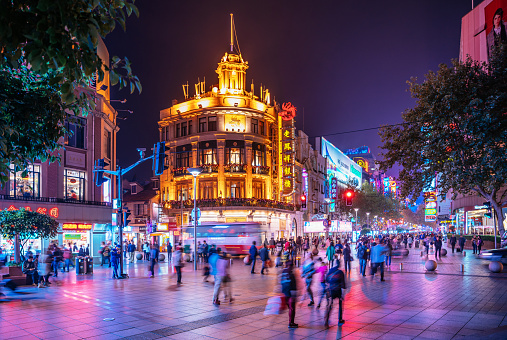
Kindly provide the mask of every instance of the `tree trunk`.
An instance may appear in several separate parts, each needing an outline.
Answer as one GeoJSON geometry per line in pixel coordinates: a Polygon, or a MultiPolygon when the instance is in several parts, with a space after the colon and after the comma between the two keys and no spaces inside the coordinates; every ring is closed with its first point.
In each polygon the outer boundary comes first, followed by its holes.
{"type": "Polygon", "coordinates": [[[499,205],[495,203],[494,205],[493,203],[494,208],[497,218],[497,228],[499,236],[502,236],[505,231],[503,226],[504,218],[501,205],[499,205]]]}
{"type": "Polygon", "coordinates": [[[16,233],[15,238],[15,246],[14,250],[15,260],[13,260],[17,263],[20,263],[21,261],[20,246],[20,242],[19,233],[16,233]]]}

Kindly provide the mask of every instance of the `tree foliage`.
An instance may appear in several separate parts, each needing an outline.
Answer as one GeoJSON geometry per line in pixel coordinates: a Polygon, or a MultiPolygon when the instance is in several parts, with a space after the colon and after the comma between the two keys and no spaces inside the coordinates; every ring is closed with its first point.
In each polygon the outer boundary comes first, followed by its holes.
{"type": "Polygon", "coordinates": [[[417,100],[415,108],[406,110],[403,114],[404,125],[381,128],[380,134],[383,144],[383,159],[380,163],[381,170],[386,170],[398,163],[402,168],[399,174],[402,195],[416,200],[424,191],[429,191],[432,183],[438,174],[438,188],[441,193],[453,192],[453,200],[458,194],[467,195],[476,193],[488,200],[496,210],[499,221],[500,230],[503,231],[501,207],[506,196],[507,170],[507,155],[505,148],[507,136],[507,59],[506,48],[498,49],[489,64],[481,63],[468,59],[462,62],[453,59],[451,67],[441,63],[437,72],[429,72],[421,85],[414,78],[408,82],[412,96],[417,100]]]}
{"type": "Polygon", "coordinates": [[[366,224],[367,219],[367,213],[369,213],[370,224],[372,224],[374,220],[374,216],[382,217],[386,219],[397,219],[401,218],[401,203],[390,195],[385,196],[382,192],[378,192],[370,183],[365,182],[359,190],[350,184],[347,188],[354,191],[354,197],[352,200],[352,206],[346,206],[345,201],[341,199],[337,200],[337,210],[355,217],[355,209],[357,208],[358,219],[362,224],[366,224]]]}
{"type": "Polygon", "coordinates": [[[139,14],[133,0],[22,0],[18,1],[0,0],[0,83],[0,166],[0,183],[5,183],[8,177],[8,166],[12,163],[19,169],[25,170],[27,163],[40,159],[53,161],[57,159],[58,139],[66,133],[63,122],[67,116],[84,116],[95,108],[94,92],[85,90],[91,83],[103,81],[105,71],[109,71],[111,85],[119,84],[120,88],[129,87],[131,92],[142,90],[139,80],[132,72],[130,61],[126,58],[112,57],[110,61],[104,61],[96,54],[100,39],[105,37],[119,25],[125,30],[125,21],[132,13],[139,14]]]}
{"type": "Polygon", "coordinates": [[[17,233],[21,239],[48,238],[52,238],[57,235],[59,223],[53,218],[47,215],[22,209],[9,211],[7,210],[0,211],[0,232],[2,236],[9,239],[13,239],[17,233]]]}

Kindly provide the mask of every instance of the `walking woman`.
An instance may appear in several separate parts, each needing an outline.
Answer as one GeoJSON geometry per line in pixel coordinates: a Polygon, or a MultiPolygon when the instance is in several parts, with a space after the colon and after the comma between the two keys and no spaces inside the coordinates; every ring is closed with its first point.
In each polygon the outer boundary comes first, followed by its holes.
{"type": "Polygon", "coordinates": [[[332,267],[334,262],[335,254],[335,248],[333,242],[331,241],[329,246],[326,251],[326,256],[329,262],[330,267],[332,267]]]}

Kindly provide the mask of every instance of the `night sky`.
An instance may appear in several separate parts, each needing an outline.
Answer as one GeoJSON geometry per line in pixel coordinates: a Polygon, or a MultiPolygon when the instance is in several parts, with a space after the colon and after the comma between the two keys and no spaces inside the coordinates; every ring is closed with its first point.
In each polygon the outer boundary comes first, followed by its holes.
{"type": "MultiPolygon", "coordinates": [[[[276,1],[173,1],[152,0],[135,2],[140,12],[140,18],[131,17],[127,22],[126,33],[119,28],[105,40],[111,55],[126,56],[132,61],[134,73],[139,76],[143,86],[143,93],[130,95],[127,89],[112,92],[112,99],[128,99],[126,104],[112,103],[118,109],[134,110],[133,114],[120,111],[120,115],[129,119],[119,121],[117,152],[120,166],[125,167],[138,160],[137,147],[151,148],[158,139],[158,127],[159,111],[171,106],[171,99],[183,100],[182,84],[189,83],[190,96],[194,93],[194,84],[205,76],[207,89],[218,82],[215,70],[219,60],[229,48],[230,32],[230,13],[234,14],[236,30],[243,58],[249,62],[247,77],[248,91],[253,78],[256,96],[261,84],[267,87],[278,103],[291,102],[299,109],[295,124],[311,137],[324,136],[342,150],[367,145],[377,156],[381,142],[376,130],[335,135],[330,134],[356,130],[401,122],[401,112],[415,104],[408,91],[407,80],[414,76],[421,80],[429,70],[437,70],[439,63],[448,63],[459,55],[461,18],[473,8],[470,0],[380,1],[276,1]]],[[[151,165],[145,164],[135,171],[138,179],[151,177],[151,165]]],[[[475,0],[475,6],[482,1],[475,0]]]]}

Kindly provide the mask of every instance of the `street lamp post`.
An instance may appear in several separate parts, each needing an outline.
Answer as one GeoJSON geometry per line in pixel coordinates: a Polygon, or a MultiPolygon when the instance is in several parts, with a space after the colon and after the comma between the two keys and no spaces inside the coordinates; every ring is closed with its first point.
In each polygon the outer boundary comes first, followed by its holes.
{"type": "Polygon", "coordinates": [[[194,208],[193,212],[194,212],[193,216],[194,220],[194,250],[193,254],[194,262],[194,270],[197,270],[197,219],[198,217],[196,205],[196,182],[197,176],[203,171],[199,168],[187,168],[188,172],[193,175],[194,179],[194,208]]]}
{"type": "Polygon", "coordinates": [[[369,218],[370,212],[366,212],[367,218],[367,223],[369,226],[369,218]]]}
{"type": "Polygon", "coordinates": [[[374,218],[374,223],[376,228],[380,231],[380,228],[378,228],[377,217],[379,216],[375,215],[374,218]]]}
{"type": "Polygon", "coordinates": [[[359,209],[358,208],[354,208],[356,214],[356,218],[355,222],[356,228],[357,230],[357,225],[358,211],[359,209]]]}

